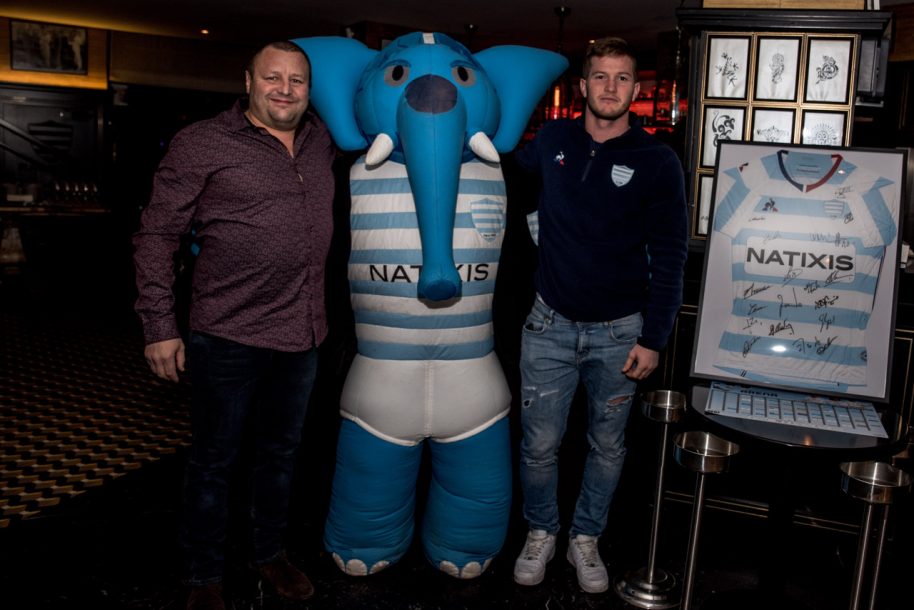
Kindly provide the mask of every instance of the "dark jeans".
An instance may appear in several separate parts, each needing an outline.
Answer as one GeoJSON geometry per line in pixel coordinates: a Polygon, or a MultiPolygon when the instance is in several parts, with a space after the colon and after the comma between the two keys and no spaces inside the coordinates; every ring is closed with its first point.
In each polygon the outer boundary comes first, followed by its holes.
{"type": "Polygon", "coordinates": [[[250,502],[254,563],[260,565],[278,556],[282,552],[281,536],[286,525],[294,460],[316,372],[317,350],[291,353],[252,347],[202,333],[191,333],[188,343],[187,359],[193,391],[192,422],[193,436],[185,476],[181,540],[185,561],[183,577],[186,584],[196,586],[218,582],[222,580],[228,517],[228,489],[234,463],[241,447],[243,435],[251,435],[252,456],[250,502]]]}

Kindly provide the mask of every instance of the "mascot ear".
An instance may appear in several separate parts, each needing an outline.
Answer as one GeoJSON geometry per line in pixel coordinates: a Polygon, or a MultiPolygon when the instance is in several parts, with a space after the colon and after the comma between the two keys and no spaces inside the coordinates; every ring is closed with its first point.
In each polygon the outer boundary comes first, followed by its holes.
{"type": "Polygon", "coordinates": [[[482,65],[496,89],[500,102],[501,120],[495,136],[492,141],[497,151],[502,153],[511,151],[517,144],[538,101],[551,82],[557,78],[568,66],[568,61],[561,55],[553,52],[522,46],[505,45],[492,47],[475,54],[474,58],[482,65]]]}
{"type": "Polygon", "coordinates": [[[310,101],[327,125],[337,145],[344,150],[357,150],[367,147],[368,143],[358,127],[355,116],[355,96],[363,70],[378,52],[370,49],[360,42],[349,38],[331,36],[293,39],[292,41],[303,49],[311,61],[312,81],[310,101]]]}

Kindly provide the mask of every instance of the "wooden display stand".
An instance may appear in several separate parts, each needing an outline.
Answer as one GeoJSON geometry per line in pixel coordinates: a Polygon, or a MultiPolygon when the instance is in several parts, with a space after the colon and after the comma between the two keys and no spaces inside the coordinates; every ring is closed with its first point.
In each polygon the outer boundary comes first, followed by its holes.
{"type": "Polygon", "coordinates": [[[893,6],[892,10],[894,18],[895,33],[894,42],[889,60],[895,62],[914,61],[914,3],[909,4],[893,6]]]}

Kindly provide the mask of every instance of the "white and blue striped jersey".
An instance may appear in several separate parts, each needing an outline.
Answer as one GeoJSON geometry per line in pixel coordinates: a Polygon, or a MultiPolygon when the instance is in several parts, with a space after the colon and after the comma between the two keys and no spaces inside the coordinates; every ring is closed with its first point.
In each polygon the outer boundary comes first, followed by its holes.
{"type": "Polygon", "coordinates": [[[854,166],[839,155],[781,150],[756,161],[718,172],[718,192],[725,193],[714,213],[714,230],[731,238],[732,309],[728,326],[721,338],[715,365],[729,371],[743,371],[748,378],[784,379],[792,385],[866,385],[867,355],[864,333],[871,315],[885,249],[897,235],[893,181],[854,166]]]}
{"type": "Polygon", "coordinates": [[[511,395],[494,352],[492,302],[506,220],[505,186],[500,166],[474,160],[461,165],[453,237],[453,254],[462,285],[459,296],[439,303],[420,299],[417,293],[422,251],[415,204],[404,165],[390,161],[369,169],[362,157],[350,170],[351,210],[351,251],[348,271],[359,353],[347,378],[342,400],[343,414],[376,435],[392,441],[411,444],[429,436],[442,440],[456,440],[487,426],[507,414],[511,395]]]}
{"type": "Polygon", "coordinates": [[[361,158],[351,171],[351,251],[349,263],[349,280],[360,353],[373,358],[394,359],[463,359],[480,357],[493,350],[492,303],[496,274],[504,235],[506,206],[505,188],[500,168],[476,161],[462,164],[453,238],[454,258],[461,281],[461,295],[443,303],[420,300],[416,293],[422,258],[422,251],[414,202],[404,165],[391,161],[369,170],[361,158]]]}

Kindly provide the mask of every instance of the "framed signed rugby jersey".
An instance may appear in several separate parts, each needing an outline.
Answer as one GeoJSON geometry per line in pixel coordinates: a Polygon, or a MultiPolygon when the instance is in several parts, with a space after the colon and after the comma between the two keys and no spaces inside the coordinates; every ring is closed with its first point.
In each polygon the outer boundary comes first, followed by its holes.
{"type": "Polygon", "coordinates": [[[693,376],[887,401],[900,244],[899,232],[906,160],[904,151],[724,142],[719,148],[692,371],[693,376]]]}

